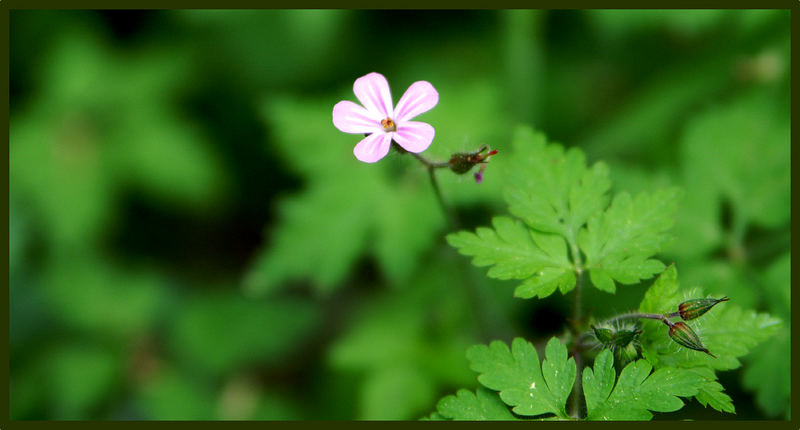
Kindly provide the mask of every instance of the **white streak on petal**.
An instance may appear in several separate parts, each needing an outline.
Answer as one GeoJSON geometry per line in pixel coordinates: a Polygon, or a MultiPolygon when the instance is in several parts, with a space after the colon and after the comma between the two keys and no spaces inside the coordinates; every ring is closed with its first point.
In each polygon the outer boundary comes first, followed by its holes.
{"type": "Polygon", "coordinates": [[[435,134],[434,128],[429,124],[421,122],[409,121],[398,125],[397,133],[394,133],[394,139],[396,143],[409,152],[418,153],[427,149],[431,144],[435,134]]]}
{"type": "Polygon", "coordinates": [[[363,106],[372,113],[380,115],[381,119],[393,117],[392,100],[390,89],[387,80],[383,75],[373,72],[359,78],[354,82],[354,93],[363,106]]]}
{"type": "Polygon", "coordinates": [[[380,119],[378,119],[363,107],[352,102],[348,101],[341,101],[334,106],[333,111],[333,124],[341,131],[348,133],[371,133],[382,130],[380,123],[380,119]]]}
{"type": "Polygon", "coordinates": [[[391,146],[391,134],[380,132],[376,132],[362,139],[355,147],[353,152],[357,159],[364,162],[371,163],[377,162],[387,154],[391,146]]]}
{"type": "Polygon", "coordinates": [[[439,100],[439,94],[429,82],[425,81],[417,81],[411,85],[401,98],[396,107],[395,112],[395,120],[400,122],[409,120],[431,109],[437,105],[439,100]]]}

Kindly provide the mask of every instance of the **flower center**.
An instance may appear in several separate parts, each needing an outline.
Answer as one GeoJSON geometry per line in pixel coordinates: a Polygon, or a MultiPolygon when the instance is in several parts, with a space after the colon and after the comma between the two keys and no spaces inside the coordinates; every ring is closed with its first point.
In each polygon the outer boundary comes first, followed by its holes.
{"type": "Polygon", "coordinates": [[[394,122],[391,118],[386,118],[381,121],[381,125],[383,126],[385,132],[395,132],[396,130],[396,126],[394,122]]]}

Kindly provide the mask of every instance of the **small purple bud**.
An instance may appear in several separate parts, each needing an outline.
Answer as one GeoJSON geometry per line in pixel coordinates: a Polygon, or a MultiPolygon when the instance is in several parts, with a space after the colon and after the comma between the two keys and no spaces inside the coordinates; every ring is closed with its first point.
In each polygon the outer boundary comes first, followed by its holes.
{"type": "Polygon", "coordinates": [[[481,170],[475,173],[474,174],[474,178],[475,176],[476,183],[481,183],[483,180],[483,171],[481,170]]]}
{"type": "Polygon", "coordinates": [[[716,358],[702,343],[697,335],[688,325],[683,322],[677,322],[670,326],[669,335],[673,341],[687,348],[698,351],[704,352],[713,357],[716,358]]]}
{"type": "Polygon", "coordinates": [[[709,311],[712,307],[721,302],[730,300],[727,296],[719,299],[709,298],[687,300],[679,305],[679,314],[683,320],[689,320],[697,318],[709,311]]]}

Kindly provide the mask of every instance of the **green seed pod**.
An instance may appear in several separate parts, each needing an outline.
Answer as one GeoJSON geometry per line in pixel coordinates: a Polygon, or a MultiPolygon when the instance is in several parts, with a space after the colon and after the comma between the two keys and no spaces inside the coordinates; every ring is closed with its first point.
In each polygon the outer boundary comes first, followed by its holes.
{"type": "Polygon", "coordinates": [[[683,320],[689,320],[697,318],[701,316],[707,312],[718,303],[729,300],[728,296],[718,299],[708,298],[687,300],[679,305],[679,314],[683,320]]]}
{"type": "Polygon", "coordinates": [[[603,344],[607,344],[611,342],[614,338],[614,332],[609,328],[590,326],[594,332],[595,336],[599,342],[603,344]]]}
{"type": "Polygon", "coordinates": [[[669,335],[673,341],[687,348],[698,351],[704,352],[716,358],[703,344],[695,332],[686,324],[682,322],[677,322],[670,326],[669,335]]]}

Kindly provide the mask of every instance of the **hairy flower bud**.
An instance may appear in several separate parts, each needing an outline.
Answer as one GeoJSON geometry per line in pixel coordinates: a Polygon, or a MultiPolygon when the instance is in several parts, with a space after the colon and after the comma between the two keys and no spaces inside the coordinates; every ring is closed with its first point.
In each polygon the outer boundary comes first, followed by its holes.
{"type": "Polygon", "coordinates": [[[642,333],[642,330],[634,328],[635,329],[621,329],[617,331],[614,335],[614,345],[620,348],[624,348],[628,346],[636,339],[638,335],[642,333]]]}
{"type": "Polygon", "coordinates": [[[683,320],[689,320],[697,318],[701,316],[707,312],[718,303],[730,300],[727,296],[719,299],[709,298],[688,300],[683,302],[679,305],[679,314],[683,320]]]}
{"type": "Polygon", "coordinates": [[[678,322],[671,325],[670,324],[669,335],[672,340],[684,347],[694,350],[704,352],[716,358],[702,343],[697,335],[688,325],[683,322],[678,322]]]}
{"type": "Polygon", "coordinates": [[[483,154],[490,149],[488,145],[483,145],[478,151],[469,153],[460,152],[452,154],[452,155],[448,163],[450,170],[457,174],[463,174],[469,172],[475,165],[482,164],[480,172],[476,173],[476,181],[481,182],[485,168],[485,163],[487,163],[489,158],[497,153],[496,149],[483,154]]]}
{"type": "Polygon", "coordinates": [[[637,342],[631,342],[626,346],[622,348],[617,349],[618,360],[624,363],[632,361],[640,357],[641,352],[641,348],[637,342]]]}
{"type": "Polygon", "coordinates": [[[638,336],[643,332],[637,325],[626,327],[599,327],[592,325],[591,327],[596,338],[603,348],[607,348],[618,354],[618,358],[627,357],[622,361],[630,361],[634,357],[638,357],[640,350],[638,340],[638,336]]]}
{"type": "Polygon", "coordinates": [[[614,332],[609,328],[590,326],[594,332],[595,336],[600,343],[606,344],[610,343],[614,338],[614,332]]]}

